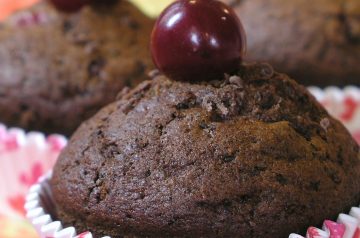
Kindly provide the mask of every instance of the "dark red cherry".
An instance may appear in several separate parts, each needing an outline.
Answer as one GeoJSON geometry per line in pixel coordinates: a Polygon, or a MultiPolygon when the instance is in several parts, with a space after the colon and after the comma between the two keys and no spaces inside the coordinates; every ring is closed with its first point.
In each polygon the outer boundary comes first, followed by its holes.
{"type": "Polygon", "coordinates": [[[69,13],[75,12],[80,10],[81,8],[90,3],[90,0],[49,0],[58,10],[69,13]]]}
{"type": "Polygon", "coordinates": [[[151,50],[154,63],[164,74],[173,79],[183,81],[201,81],[206,80],[221,79],[225,73],[232,73],[238,69],[243,57],[245,53],[246,43],[244,29],[239,19],[234,11],[229,7],[223,3],[215,0],[178,0],[165,9],[158,19],[153,30],[151,40],[151,50]]]}

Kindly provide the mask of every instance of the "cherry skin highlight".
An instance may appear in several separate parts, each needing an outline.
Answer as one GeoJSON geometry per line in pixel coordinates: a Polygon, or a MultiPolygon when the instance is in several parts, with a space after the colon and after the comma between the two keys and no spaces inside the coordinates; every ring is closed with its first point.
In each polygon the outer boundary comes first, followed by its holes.
{"type": "Polygon", "coordinates": [[[246,43],[244,29],[239,19],[234,11],[229,7],[223,3],[216,0],[178,0],[172,4],[162,12],[155,25],[152,33],[151,42],[151,51],[154,63],[160,71],[170,78],[176,80],[193,82],[194,81],[208,81],[218,79],[222,79],[225,73],[231,74],[238,69],[245,53],[246,43]]]}
{"type": "Polygon", "coordinates": [[[71,13],[79,11],[81,8],[90,3],[90,0],[49,0],[55,7],[57,9],[60,11],[68,13],[71,13]]]}

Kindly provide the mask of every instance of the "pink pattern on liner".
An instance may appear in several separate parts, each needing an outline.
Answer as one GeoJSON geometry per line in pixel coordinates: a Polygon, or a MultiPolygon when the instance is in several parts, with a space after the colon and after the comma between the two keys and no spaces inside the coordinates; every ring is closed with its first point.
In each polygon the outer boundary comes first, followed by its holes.
{"type": "Polygon", "coordinates": [[[319,236],[319,234],[317,230],[317,228],[313,227],[309,227],[307,231],[307,237],[310,238],[315,238],[319,236]]]}
{"type": "Polygon", "coordinates": [[[92,237],[92,234],[89,232],[85,232],[75,237],[76,238],[88,238],[92,237]]]}
{"type": "Polygon", "coordinates": [[[329,237],[328,233],[322,230],[315,227],[310,227],[307,231],[306,238],[329,238],[329,237]]]}
{"type": "Polygon", "coordinates": [[[360,238],[360,228],[358,227],[353,237],[354,238],[360,238]]]}
{"type": "Polygon", "coordinates": [[[25,216],[26,213],[24,208],[25,200],[25,195],[15,195],[17,196],[9,197],[7,200],[11,208],[13,209],[20,214],[20,215],[25,216]]]}
{"type": "Polygon", "coordinates": [[[357,108],[358,104],[354,99],[350,97],[346,97],[344,101],[345,111],[340,115],[340,119],[345,122],[350,121],[353,117],[357,108]]]}
{"type": "Polygon", "coordinates": [[[43,169],[43,165],[39,162],[35,162],[33,165],[29,174],[26,174],[26,172],[22,172],[19,177],[20,182],[24,185],[28,187],[29,187],[37,182],[40,176],[42,176],[44,172],[43,169]]]}
{"type": "Polygon", "coordinates": [[[55,135],[52,135],[47,138],[47,142],[50,144],[52,152],[60,152],[66,145],[66,141],[65,139],[55,135]]]}
{"type": "Polygon", "coordinates": [[[330,233],[330,237],[328,238],[342,238],[344,236],[346,227],[345,226],[344,224],[339,224],[335,222],[328,220],[327,219],[324,223],[324,225],[330,233]]]}
{"type": "Polygon", "coordinates": [[[19,148],[19,144],[17,139],[16,136],[17,135],[7,133],[2,131],[0,131],[0,142],[3,146],[3,150],[4,149],[7,151],[13,151],[18,149],[19,148]]]}
{"type": "MultiPolygon", "coordinates": [[[[35,162],[32,166],[32,167],[29,173],[25,172],[20,173],[19,178],[19,182],[23,185],[28,188],[37,182],[40,176],[42,176],[43,172],[43,165],[39,162],[35,162]]],[[[25,203],[25,195],[21,194],[21,195],[12,196],[7,198],[7,201],[11,208],[18,213],[23,216],[25,215],[24,205],[25,203]]]]}

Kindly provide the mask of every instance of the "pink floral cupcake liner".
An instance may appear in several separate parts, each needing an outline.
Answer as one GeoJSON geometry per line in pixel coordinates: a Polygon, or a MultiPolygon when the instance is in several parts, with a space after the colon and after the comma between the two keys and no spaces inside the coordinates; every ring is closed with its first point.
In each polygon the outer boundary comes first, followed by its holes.
{"type": "Polygon", "coordinates": [[[30,186],[37,182],[39,177],[52,168],[62,148],[66,145],[66,141],[65,137],[58,135],[54,135],[46,137],[41,133],[33,132],[26,134],[22,129],[8,129],[3,125],[0,124],[0,173],[3,179],[0,180],[0,215],[6,215],[7,217],[20,218],[24,217],[25,214],[24,205],[26,195],[30,186]]]}
{"type": "Polygon", "coordinates": [[[325,89],[321,89],[316,87],[309,87],[310,92],[314,95],[319,102],[323,104],[330,114],[341,121],[347,127],[359,144],[360,144],[360,88],[351,86],[349,86],[342,90],[336,87],[329,87],[325,89]]]}
{"type": "MultiPolygon", "coordinates": [[[[360,238],[360,207],[353,207],[350,211],[349,215],[345,214],[340,214],[336,222],[328,220],[324,221],[323,225],[321,229],[314,227],[310,227],[307,231],[306,238],[360,238]]],[[[296,234],[291,234],[288,238],[303,238],[303,236],[296,234]]]]}

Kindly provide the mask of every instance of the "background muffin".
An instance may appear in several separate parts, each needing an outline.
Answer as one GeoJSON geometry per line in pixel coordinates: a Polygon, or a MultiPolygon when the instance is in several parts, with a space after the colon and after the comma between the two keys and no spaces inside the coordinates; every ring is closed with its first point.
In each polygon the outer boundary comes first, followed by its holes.
{"type": "Polygon", "coordinates": [[[126,86],[132,86],[143,80],[144,76],[151,65],[148,49],[149,35],[154,22],[125,0],[114,4],[116,5],[85,7],[78,13],[63,16],[45,2],[40,3],[32,9],[16,14],[0,26],[0,121],[10,126],[18,126],[31,130],[39,130],[51,133],[71,134],[80,123],[94,114],[97,110],[115,99],[117,93],[126,86]]]}
{"type": "Polygon", "coordinates": [[[248,60],[263,61],[269,62],[279,71],[288,73],[300,83],[308,85],[324,86],[333,85],[343,86],[353,84],[360,87],[360,0],[319,0],[310,2],[306,0],[295,0],[291,1],[283,0],[224,0],[235,8],[242,20],[247,34],[248,44],[248,60]]]}
{"type": "Polygon", "coordinates": [[[172,81],[161,75],[143,83],[129,93],[122,94],[120,100],[104,108],[96,116],[84,123],[74,135],[57,162],[51,183],[53,194],[57,205],[58,217],[65,225],[75,226],[78,231],[89,230],[98,236],[102,235],[140,237],[284,237],[293,232],[303,233],[310,224],[319,224],[326,218],[333,218],[340,212],[345,211],[360,201],[360,162],[359,147],[343,126],[326,112],[307,91],[285,75],[276,73],[268,64],[241,66],[237,75],[218,81],[194,84],[172,81]]]}

